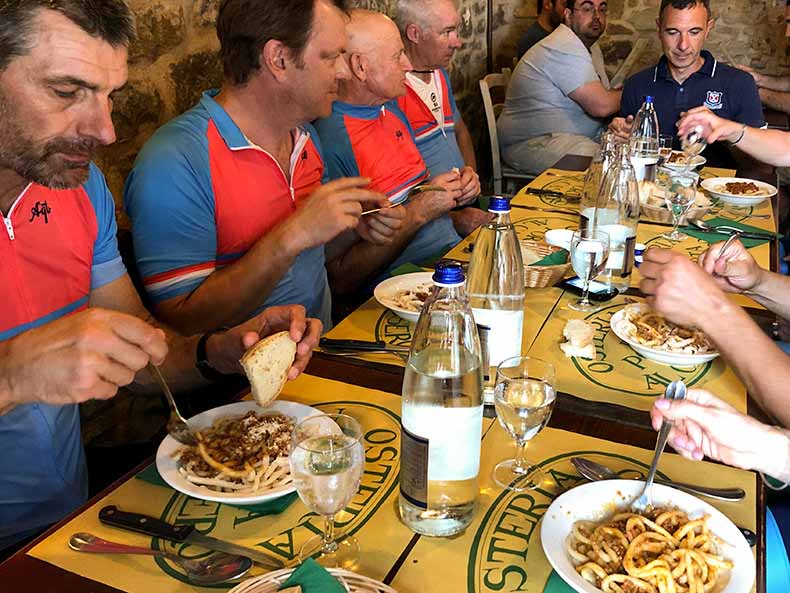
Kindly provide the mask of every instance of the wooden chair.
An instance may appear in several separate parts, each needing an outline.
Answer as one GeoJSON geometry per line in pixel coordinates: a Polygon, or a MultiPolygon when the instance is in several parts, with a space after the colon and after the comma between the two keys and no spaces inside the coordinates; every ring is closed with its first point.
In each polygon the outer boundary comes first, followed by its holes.
{"type": "Polygon", "coordinates": [[[494,193],[498,195],[502,193],[504,179],[520,179],[529,180],[534,178],[534,176],[520,172],[502,163],[497,133],[496,121],[503,108],[505,92],[509,83],[511,72],[510,68],[503,68],[502,72],[489,74],[479,81],[488,129],[491,149],[494,193]]]}

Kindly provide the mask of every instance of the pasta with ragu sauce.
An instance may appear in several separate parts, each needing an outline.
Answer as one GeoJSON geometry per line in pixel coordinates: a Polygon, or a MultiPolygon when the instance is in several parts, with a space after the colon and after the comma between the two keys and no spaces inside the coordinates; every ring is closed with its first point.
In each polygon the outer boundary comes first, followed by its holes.
{"type": "Polygon", "coordinates": [[[676,509],[658,508],[645,515],[628,512],[619,513],[602,522],[576,521],[566,543],[567,552],[580,576],[606,593],[712,593],[719,590],[729,577],[732,563],[718,554],[720,540],[707,529],[707,516],[691,520],[686,513],[676,509]]]}
{"type": "Polygon", "coordinates": [[[702,354],[716,352],[707,336],[699,330],[680,326],[673,323],[657,312],[643,305],[630,305],[625,307],[623,316],[617,323],[617,331],[621,332],[642,346],[674,353],[692,354],[702,354]]]}

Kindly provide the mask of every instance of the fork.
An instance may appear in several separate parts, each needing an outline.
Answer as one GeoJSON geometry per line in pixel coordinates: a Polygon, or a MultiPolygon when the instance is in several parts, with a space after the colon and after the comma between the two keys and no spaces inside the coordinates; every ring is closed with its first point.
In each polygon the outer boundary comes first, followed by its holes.
{"type": "MultiPolygon", "coordinates": [[[[652,488],[660,456],[664,448],[672,427],[672,423],[663,419],[659,432],[652,462],[648,473],[645,480],[645,485],[639,497],[631,504],[632,511],[642,514],[648,513],[653,509],[652,494],[652,488]]],[[[673,381],[666,388],[663,397],[672,400],[681,400],[685,399],[687,390],[684,381],[673,381]]]]}
{"type": "Polygon", "coordinates": [[[192,446],[197,444],[197,439],[193,431],[178,410],[175,400],[167,384],[158,367],[149,361],[147,368],[163,391],[167,399],[170,410],[170,416],[168,420],[166,428],[169,435],[179,442],[183,444],[192,446]]]}

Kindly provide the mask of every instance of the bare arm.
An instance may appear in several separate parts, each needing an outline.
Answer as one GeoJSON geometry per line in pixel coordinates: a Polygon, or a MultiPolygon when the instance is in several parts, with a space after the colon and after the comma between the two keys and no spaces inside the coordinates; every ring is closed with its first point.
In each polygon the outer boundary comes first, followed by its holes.
{"type": "Polygon", "coordinates": [[[790,133],[778,130],[761,129],[745,127],[740,123],[718,117],[705,107],[697,107],[686,113],[678,122],[678,135],[685,135],[698,126],[702,127],[704,136],[709,143],[721,140],[731,142],[737,142],[737,148],[758,160],[776,166],[790,166],[790,133]]]}
{"type": "Polygon", "coordinates": [[[570,93],[569,97],[581,106],[590,116],[598,118],[608,117],[618,112],[620,108],[621,90],[607,90],[600,81],[595,81],[583,85],[570,93]]]}
{"type": "Polygon", "coordinates": [[[786,91],[779,91],[760,88],[759,91],[760,97],[764,105],[766,105],[772,109],[786,113],[790,113],[790,92],[786,91]]]}

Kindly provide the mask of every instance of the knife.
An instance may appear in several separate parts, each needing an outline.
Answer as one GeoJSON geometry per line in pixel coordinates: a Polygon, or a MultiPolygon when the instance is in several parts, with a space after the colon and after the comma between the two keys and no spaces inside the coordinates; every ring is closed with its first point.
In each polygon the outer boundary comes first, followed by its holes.
{"type": "Polygon", "coordinates": [[[321,338],[319,342],[319,347],[330,350],[333,349],[366,351],[391,351],[409,353],[409,347],[405,346],[394,346],[381,341],[370,341],[347,339],[341,339],[321,338]]]}
{"type": "MultiPolygon", "coordinates": [[[[739,232],[738,234],[740,238],[771,241],[777,238],[776,234],[752,232],[739,232]]],[[[717,230],[716,228],[712,228],[705,230],[700,229],[697,227],[688,227],[693,231],[705,233],[710,233],[728,236],[735,234],[734,231],[724,230],[717,230]]]]}
{"type": "Polygon", "coordinates": [[[258,550],[224,541],[198,533],[193,525],[173,525],[147,515],[120,511],[117,506],[111,505],[101,509],[99,513],[99,519],[104,524],[176,542],[185,542],[208,549],[244,556],[261,565],[271,569],[279,569],[284,567],[284,563],[278,559],[258,550]]]}
{"type": "Polygon", "coordinates": [[[582,199],[580,195],[568,194],[558,191],[545,189],[534,188],[528,187],[526,191],[530,194],[564,198],[570,201],[578,200],[582,199]]]}

